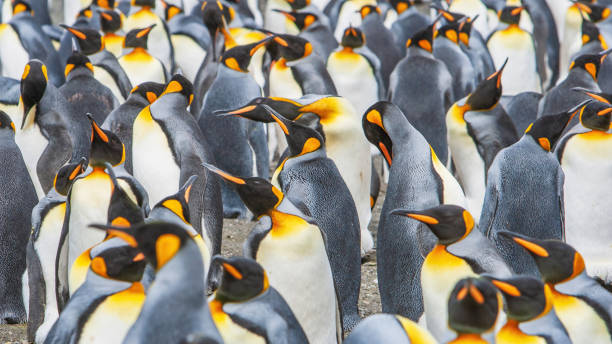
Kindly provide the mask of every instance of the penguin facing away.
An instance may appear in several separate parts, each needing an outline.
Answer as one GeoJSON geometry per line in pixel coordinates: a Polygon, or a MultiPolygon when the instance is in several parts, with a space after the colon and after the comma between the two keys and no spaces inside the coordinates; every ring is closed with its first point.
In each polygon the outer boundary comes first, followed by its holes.
{"type": "Polygon", "coordinates": [[[414,322],[402,316],[390,314],[374,314],[363,320],[351,333],[343,343],[350,344],[365,344],[369,343],[392,344],[409,344],[413,343],[430,344],[437,343],[431,334],[414,322]]]}

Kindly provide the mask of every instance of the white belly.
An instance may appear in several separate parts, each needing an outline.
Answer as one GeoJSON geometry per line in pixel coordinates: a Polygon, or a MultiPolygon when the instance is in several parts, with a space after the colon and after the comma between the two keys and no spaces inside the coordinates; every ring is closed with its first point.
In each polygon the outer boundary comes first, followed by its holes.
{"type": "Polygon", "coordinates": [[[94,78],[101,83],[107,87],[113,94],[119,102],[123,102],[125,99],[122,94],[114,78],[104,69],[98,66],[94,66],[94,78]]]}
{"type": "MultiPolygon", "coordinates": [[[[167,33],[164,28],[164,24],[159,17],[148,11],[141,10],[129,16],[125,21],[123,25],[123,29],[126,33],[133,29],[143,28],[156,24],[149,34],[147,48],[148,52],[153,56],[162,61],[168,71],[172,71],[172,58],[170,42],[167,33]]],[[[134,87],[140,83],[133,84],[134,87]]]]}
{"type": "Polygon", "coordinates": [[[568,332],[569,336],[573,343],[606,344],[611,343],[609,332],[604,322],[590,306],[580,299],[564,295],[554,292],[553,299],[553,303],[556,313],[568,332]]]}
{"type": "Polygon", "coordinates": [[[84,8],[91,4],[91,1],[87,0],[63,0],[64,8],[64,23],[68,25],[72,25],[74,23],[79,11],[84,8]]]}
{"type": "Polygon", "coordinates": [[[225,343],[234,343],[257,344],[262,344],[266,343],[264,338],[249,331],[233,322],[229,315],[221,311],[219,311],[212,314],[212,317],[219,332],[225,343]]]}
{"type": "Polygon", "coordinates": [[[123,56],[119,59],[119,63],[126,73],[132,85],[138,85],[144,82],[150,81],[164,84],[166,83],[165,74],[162,65],[159,61],[152,58],[144,62],[143,59],[135,59],[125,58],[128,56],[123,56]]]}
{"type": "Polygon", "coordinates": [[[196,75],[201,64],[204,60],[207,53],[198,44],[193,41],[193,39],[184,35],[172,35],[171,39],[174,47],[178,53],[175,57],[176,66],[181,69],[183,74],[191,81],[195,80],[196,75]]]}
{"type": "Polygon", "coordinates": [[[337,90],[339,95],[349,100],[352,104],[357,114],[362,115],[372,105],[378,101],[378,84],[375,75],[375,73],[367,59],[356,53],[339,51],[331,54],[327,62],[327,68],[337,90]]]}
{"type": "MultiPolygon", "coordinates": [[[[23,47],[16,31],[8,24],[0,24],[0,65],[2,73],[2,76],[9,77],[15,79],[20,80],[25,66],[29,60],[29,54],[23,47]]],[[[20,123],[15,125],[20,125],[20,123]]]]}
{"type": "MultiPolygon", "coordinates": [[[[15,136],[15,140],[20,149],[29,174],[35,188],[38,198],[42,198],[45,194],[37,174],[37,164],[41,156],[48,144],[48,140],[43,136],[38,125],[34,124],[30,124],[23,130],[18,129],[15,136]]],[[[22,123],[19,123],[15,126],[18,126],[22,123]]]]}
{"type": "Polygon", "coordinates": [[[432,147],[431,149],[432,153],[432,161],[434,169],[440,177],[442,181],[443,187],[443,197],[442,204],[452,204],[467,208],[467,201],[464,193],[461,187],[457,181],[454,177],[448,170],[439,160],[435,154],[432,147]]]}
{"type": "Polygon", "coordinates": [[[300,85],[296,82],[294,78],[290,67],[282,66],[276,64],[271,68],[270,75],[270,96],[273,97],[296,98],[300,98],[303,94],[300,85]]]}
{"type": "Polygon", "coordinates": [[[609,257],[612,252],[612,231],[606,229],[612,228],[612,213],[610,209],[612,202],[610,192],[612,185],[610,178],[612,171],[612,135],[602,135],[595,137],[590,134],[573,136],[566,145],[561,162],[562,168],[565,174],[564,195],[566,241],[582,254],[585,260],[587,271],[590,275],[596,275],[607,281],[612,280],[612,264],[609,257]]]}
{"type": "Polygon", "coordinates": [[[579,12],[576,8],[569,8],[566,12],[564,24],[564,30],[562,35],[563,39],[560,51],[560,75],[559,80],[563,80],[567,75],[571,61],[571,57],[580,50],[582,45],[581,32],[582,19],[579,12]]]}
{"type": "Polygon", "coordinates": [[[285,33],[285,26],[286,17],[282,14],[271,10],[278,9],[287,11],[291,11],[291,8],[287,2],[280,0],[268,0],[265,7],[264,20],[264,28],[273,32],[283,34],[281,33],[285,33]]]}
{"type": "Polygon", "coordinates": [[[256,259],[268,273],[270,285],[277,289],[290,306],[311,343],[336,343],[336,296],[329,262],[320,230],[309,224],[307,229],[294,231],[287,235],[274,236],[272,233],[268,234],[260,244],[256,259]]]}
{"type": "Polygon", "coordinates": [[[14,123],[16,127],[21,125],[20,121],[21,121],[23,109],[21,108],[17,105],[6,104],[0,103],[0,111],[4,111],[11,119],[14,123]]]}
{"type": "Polygon", "coordinates": [[[345,29],[352,25],[354,27],[359,27],[361,24],[361,16],[359,11],[363,6],[370,5],[376,6],[376,1],[372,0],[348,0],[343,4],[339,14],[338,13],[337,25],[334,34],[334,36],[339,43],[342,39],[343,35],[345,29]]]}

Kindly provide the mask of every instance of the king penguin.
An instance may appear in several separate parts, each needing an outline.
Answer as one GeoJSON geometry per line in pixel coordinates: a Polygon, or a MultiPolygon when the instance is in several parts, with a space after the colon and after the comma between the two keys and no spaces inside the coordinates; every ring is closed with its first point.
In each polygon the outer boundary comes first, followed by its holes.
{"type": "Polygon", "coordinates": [[[209,302],[212,317],[225,343],[289,343],[306,344],[308,340],[301,326],[289,306],[278,291],[270,285],[267,272],[255,261],[249,258],[241,257],[235,257],[225,258],[221,256],[215,256],[212,264],[222,266],[221,283],[209,302]]]}
{"type": "Polygon", "coordinates": [[[437,343],[431,334],[414,322],[402,316],[390,314],[374,314],[363,320],[350,334],[343,343],[348,344],[367,344],[371,343],[386,344],[432,344],[437,343]]]}
{"type": "Polygon", "coordinates": [[[28,286],[22,285],[21,277],[26,267],[26,248],[28,240],[28,234],[31,228],[31,212],[37,202],[37,198],[33,183],[28,176],[24,160],[15,141],[15,126],[9,116],[0,110],[0,162],[2,167],[0,171],[2,175],[0,187],[3,191],[0,198],[0,223],[2,242],[0,246],[0,282],[4,291],[0,297],[0,324],[13,324],[24,323],[27,319],[25,306],[22,300],[22,289],[28,286]]]}
{"type": "Polygon", "coordinates": [[[167,70],[162,62],[153,55],[148,52],[148,39],[153,26],[149,26],[148,28],[136,29],[129,31],[126,35],[124,43],[124,48],[132,48],[132,50],[120,57],[118,61],[120,65],[127,75],[132,85],[137,85],[141,83],[149,81],[161,83],[166,83],[167,75],[167,70]]]}
{"type": "Polygon", "coordinates": [[[319,55],[322,59],[327,60],[332,51],[333,51],[338,47],[338,43],[333,35],[331,30],[319,17],[315,12],[305,12],[303,9],[298,12],[294,11],[289,12],[287,11],[277,10],[293,23],[299,33],[299,36],[305,39],[311,43],[313,47],[313,53],[319,55]]]}
{"type": "Polygon", "coordinates": [[[7,77],[0,76],[0,110],[5,112],[11,119],[18,118],[20,110],[19,108],[20,88],[20,80],[7,77]]]}
{"type": "Polygon", "coordinates": [[[269,274],[270,285],[274,286],[288,303],[305,332],[309,342],[316,343],[339,343],[342,330],[339,320],[336,291],[326,250],[326,237],[318,226],[292,203],[280,190],[265,180],[257,177],[243,178],[233,176],[211,165],[204,165],[234,185],[243,201],[258,220],[243,246],[245,256],[255,259],[269,274]]]}
{"type": "Polygon", "coordinates": [[[481,20],[477,21],[474,27],[477,30],[485,37],[489,34],[491,29],[489,21],[488,10],[487,6],[485,4],[486,1],[480,0],[451,0],[448,9],[452,12],[457,12],[469,17],[474,17],[478,15],[481,20]]]}
{"type": "Polygon", "coordinates": [[[391,0],[390,3],[397,14],[397,19],[392,24],[390,28],[396,39],[396,44],[404,56],[406,43],[412,36],[428,27],[432,22],[430,15],[430,3],[420,0],[391,0]]]}
{"type": "Polygon", "coordinates": [[[572,342],[577,343],[587,341],[595,343],[611,343],[612,294],[586,273],[585,262],[581,254],[565,243],[555,240],[543,240],[535,239],[509,232],[499,232],[510,241],[524,248],[532,257],[537,265],[543,281],[549,286],[552,293],[552,301],[554,309],[567,331],[572,342]]]}
{"type": "Polygon", "coordinates": [[[103,39],[105,44],[105,48],[116,57],[119,58],[123,49],[125,37],[117,33],[122,30],[122,17],[118,12],[111,10],[100,10],[100,23],[101,29],[104,34],[103,39]]]}
{"type": "Polygon", "coordinates": [[[419,211],[415,211],[407,209],[398,209],[391,211],[392,215],[405,216],[426,224],[437,238],[437,243],[427,255],[421,269],[421,283],[426,323],[429,330],[436,339],[441,342],[447,342],[452,339],[454,334],[448,327],[448,323],[446,303],[456,283],[463,278],[477,276],[478,272],[485,272],[494,273],[502,277],[510,277],[512,273],[489,240],[478,231],[473,231],[475,224],[471,214],[464,209],[454,205],[441,205],[436,207],[419,211]]]}

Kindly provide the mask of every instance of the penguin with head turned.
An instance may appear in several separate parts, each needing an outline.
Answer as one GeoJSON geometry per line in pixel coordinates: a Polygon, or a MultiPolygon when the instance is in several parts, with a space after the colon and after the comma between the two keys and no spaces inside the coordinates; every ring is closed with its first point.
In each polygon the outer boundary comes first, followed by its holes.
{"type": "Polygon", "coordinates": [[[54,180],[54,187],[39,202],[32,211],[32,232],[27,246],[26,257],[27,267],[25,279],[27,279],[29,292],[27,298],[24,297],[24,302],[29,301],[27,335],[30,342],[42,343],[51,327],[59,316],[55,290],[56,277],[55,270],[55,262],[65,215],[66,203],[66,197],[73,182],[87,167],[86,159],[82,158],[80,162],[68,163],[59,170],[54,180]]]}
{"type": "Polygon", "coordinates": [[[366,344],[370,343],[389,344],[433,344],[438,342],[435,339],[427,330],[422,328],[416,323],[402,316],[383,313],[385,314],[375,314],[368,317],[359,323],[343,343],[350,344],[366,344]]]}
{"type": "Polygon", "coordinates": [[[123,48],[132,50],[119,57],[118,62],[127,75],[132,85],[137,85],[144,82],[151,81],[161,83],[165,83],[167,79],[168,71],[162,61],[157,58],[148,52],[148,43],[149,35],[154,25],[144,28],[139,28],[129,31],[126,35],[123,48]]]}
{"type": "Polygon", "coordinates": [[[571,344],[567,331],[559,319],[553,307],[553,295],[549,286],[534,277],[524,276],[519,276],[503,279],[485,275],[483,277],[489,280],[503,295],[505,302],[504,309],[508,319],[496,335],[496,343],[503,344],[509,344],[521,342],[571,344]]]}
{"type": "Polygon", "coordinates": [[[446,129],[444,114],[452,104],[453,92],[451,85],[452,77],[445,64],[434,57],[433,52],[433,44],[436,21],[415,34],[404,43],[406,48],[406,56],[399,61],[390,77],[390,82],[388,94],[390,101],[398,106],[411,124],[422,134],[431,145],[442,163],[446,165],[448,158],[448,149],[446,129]]]}
{"type": "Polygon", "coordinates": [[[335,50],[338,46],[338,43],[329,27],[320,19],[319,14],[302,10],[298,11],[292,11],[274,10],[282,14],[293,23],[299,32],[298,36],[304,38],[312,44],[313,48],[313,54],[316,54],[326,61],[331,52],[335,50]]]}
{"type": "Polygon", "coordinates": [[[244,257],[234,257],[226,258],[218,255],[213,258],[213,265],[218,266],[223,269],[219,287],[214,293],[209,302],[212,317],[223,339],[227,343],[247,342],[252,343],[308,343],[307,337],[291,309],[278,291],[269,283],[268,274],[257,262],[252,259],[244,257]]]}
{"type": "Polygon", "coordinates": [[[587,340],[601,343],[610,341],[612,337],[611,331],[612,325],[612,294],[586,272],[583,256],[568,244],[557,240],[542,240],[508,232],[500,232],[508,241],[525,249],[532,257],[535,262],[542,277],[542,281],[549,286],[552,294],[552,303],[557,315],[565,327],[573,344],[587,340]]]}
{"type": "Polygon", "coordinates": [[[397,18],[392,24],[390,30],[394,34],[399,51],[404,55],[407,52],[405,51],[406,43],[412,36],[425,29],[432,23],[429,12],[430,3],[422,0],[391,0],[389,3],[397,13],[397,18]]]}
{"type": "Polygon", "coordinates": [[[524,133],[531,123],[535,122],[537,118],[539,102],[543,95],[539,93],[531,92],[523,92],[512,97],[509,102],[504,105],[504,107],[508,115],[512,120],[518,133],[524,133]]]}
{"type": "Polygon", "coordinates": [[[437,158],[431,147],[420,133],[412,126],[398,107],[388,102],[379,102],[368,109],[363,119],[363,128],[369,141],[379,149],[390,169],[387,193],[382,209],[377,238],[377,271],[383,312],[401,315],[417,322],[423,312],[422,295],[420,277],[423,260],[435,243],[435,237],[423,224],[401,216],[390,215],[391,211],[400,208],[423,209],[443,204],[465,205],[465,198],[458,184],[437,158]]]}
{"type": "Polygon", "coordinates": [[[0,197],[0,218],[2,243],[0,253],[0,281],[4,291],[0,297],[0,324],[16,324],[25,322],[27,318],[22,297],[22,284],[21,277],[26,267],[26,248],[28,240],[28,234],[31,228],[31,212],[37,202],[36,192],[33,184],[28,175],[25,163],[15,142],[15,126],[10,117],[0,110],[0,158],[2,176],[0,186],[3,191],[0,197]]]}
{"type": "Polygon", "coordinates": [[[305,332],[309,342],[316,343],[338,343],[342,332],[342,327],[339,321],[337,294],[326,249],[326,236],[314,221],[300,210],[277,188],[264,179],[256,177],[246,178],[234,176],[211,165],[205,164],[207,168],[219,175],[229,183],[233,184],[243,201],[258,220],[243,246],[244,255],[257,261],[268,273],[270,285],[274,286],[288,303],[305,332]]]}
{"type": "Polygon", "coordinates": [[[449,311],[446,307],[446,301],[457,282],[463,278],[476,276],[481,273],[487,272],[502,277],[510,277],[512,273],[496,250],[492,243],[478,231],[474,229],[475,225],[474,220],[469,212],[457,205],[443,205],[419,211],[407,209],[396,209],[391,212],[392,215],[405,216],[418,221],[427,225],[437,238],[437,242],[433,249],[427,255],[423,263],[420,273],[426,323],[429,330],[436,339],[441,342],[447,342],[453,338],[454,334],[448,327],[448,317],[449,311]]]}
{"type": "Polygon", "coordinates": [[[123,166],[128,173],[133,173],[132,164],[132,129],[134,121],[142,109],[151,104],[161,95],[166,85],[153,82],[145,82],[135,87],[131,92],[126,101],[109,113],[100,128],[113,132],[121,141],[124,144],[126,153],[125,161],[123,166]]]}
{"type": "Polygon", "coordinates": [[[124,35],[119,34],[122,30],[123,18],[119,12],[112,10],[99,10],[100,20],[100,27],[103,34],[103,39],[105,44],[105,48],[117,58],[121,56],[125,38],[124,35]]]}
{"type": "MultiPolygon", "coordinates": [[[[582,23],[582,48],[571,58],[574,59],[583,54],[595,54],[608,49],[608,43],[601,33],[601,31],[595,23],[585,19],[582,23]]],[[[612,74],[612,60],[606,58],[601,64],[597,83],[603,92],[612,92],[612,82],[609,80],[612,74]]]]}

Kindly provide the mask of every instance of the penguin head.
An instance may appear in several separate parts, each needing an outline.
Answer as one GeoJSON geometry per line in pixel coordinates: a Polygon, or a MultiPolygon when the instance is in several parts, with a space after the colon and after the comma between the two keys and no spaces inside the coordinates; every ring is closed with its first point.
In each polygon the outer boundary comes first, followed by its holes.
{"type": "Polygon", "coordinates": [[[587,71],[596,82],[601,65],[607,56],[612,50],[608,49],[608,50],[601,52],[597,54],[584,54],[577,57],[570,65],[569,70],[580,69],[587,71]]]}
{"type": "Polygon", "coordinates": [[[211,266],[218,266],[222,268],[222,273],[219,287],[216,291],[215,298],[223,302],[243,302],[253,298],[265,291],[269,288],[269,283],[267,275],[262,266],[254,260],[249,258],[236,256],[234,257],[226,258],[216,254],[212,259],[211,266]]]}
{"type": "Polygon", "coordinates": [[[289,4],[293,11],[297,11],[302,9],[310,5],[310,0],[286,0],[288,4],[289,4]]]}
{"type": "Polygon", "coordinates": [[[91,114],[86,114],[91,124],[91,147],[89,164],[93,166],[104,166],[105,162],[109,162],[112,166],[116,166],[124,162],[125,157],[125,147],[117,136],[110,131],[101,129],[97,123],[96,123],[91,114]]]}
{"type": "Polygon", "coordinates": [[[464,239],[471,232],[474,227],[474,220],[471,214],[460,206],[443,204],[435,207],[419,211],[403,209],[396,209],[391,212],[392,215],[397,215],[406,216],[426,224],[438,239],[438,242],[443,245],[449,245],[464,239]]]}
{"type": "Polygon", "coordinates": [[[478,84],[477,88],[466,98],[466,104],[470,110],[478,111],[491,109],[496,106],[502,94],[502,88],[501,79],[503,71],[507,63],[508,59],[506,60],[500,69],[478,84]]]}
{"type": "Polygon", "coordinates": [[[136,86],[131,90],[130,94],[138,95],[147,100],[151,104],[157,100],[161,95],[164,92],[165,86],[164,84],[153,82],[145,82],[136,86]]]}
{"type": "Polygon", "coordinates": [[[582,17],[596,23],[608,18],[610,16],[611,10],[607,6],[593,2],[585,1],[572,1],[575,3],[571,6],[578,8],[582,15],[582,17]]]}
{"type": "Polygon", "coordinates": [[[599,28],[592,22],[586,19],[584,19],[581,26],[582,38],[582,44],[583,46],[591,42],[599,42],[604,50],[608,48],[607,44],[604,39],[600,32],[599,28]]]}
{"type": "Polygon", "coordinates": [[[416,4],[421,2],[423,1],[417,0],[390,0],[389,2],[390,4],[395,10],[398,14],[398,15],[402,13],[416,4]]]}
{"type": "Polygon", "coordinates": [[[592,130],[607,132],[610,128],[610,122],[612,118],[612,107],[609,103],[597,101],[590,101],[579,109],[579,119],[581,124],[585,127],[592,130]]]}
{"type": "Polygon", "coordinates": [[[279,126],[285,135],[286,137],[291,157],[299,156],[316,151],[322,148],[324,143],[324,140],[321,134],[316,130],[307,126],[292,121],[286,118],[267,105],[263,104],[262,106],[279,126]]]}
{"type": "Polygon", "coordinates": [[[433,53],[433,39],[434,41],[436,31],[435,28],[437,24],[438,17],[437,19],[424,29],[414,34],[406,43],[407,48],[413,47],[422,49],[428,51],[429,53],[433,53]]]}
{"type": "Polygon", "coordinates": [[[151,8],[155,8],[156,2],[155,4],[155,0],[131,0],[131,6],[137,6],[151,8]]]}
{"type": "Polygon", "coordinates": [[[121,29],[122,23],[121,16],[116,11],[110,10],[103,10],[99,11],[100,15],[100,22],[102,31],[106,33],[113,33],[121,29]]]}
{"type": "Polygon", "coordinates": [[[0,133],[9,133],[10,135],[14,135],[15,133],[15,126],[10,117],[4,111],[0,110],[0,133]]]}
{"type": "Polygon", "coordinates": [[[437,11],[438,15],[444,18],[447,23],[457,22],[467,17],[464,14],[456,12],[452,12],[439,6],[435,4],[432,4],[431,7],[437,11]]]}
{"type": "Polygon", "coordinates": [[[30,60],[25,66],[23,74],[22,73],[20,88],[20,101],[23,106],[23,119],[21,125],[22,129],[31,123],[33,123],[35,114],[30,113],[35,110],[34,108],[40,101],[44,95],[48,82],[47,67],[39,60],[30,60]]]}
{"type": "Polygon", "coordinates": [[[468,17],[463,21],[460,23],[459,32],[459,41],[463,43],[464,45],[469,46],[469,42],[473,25],[473,22],[478,19],[479,15],[477,15],[473,18],[468,17]]]}
{"type": "Polygon", "coordinates": [[[260,97],[252,99],[248,104],[237,109],[219,111],[219,115],[226,115],[237,116],[265,123],[272,123],[274,120],[262,105],[266,105],[273,109],[284,117],[294,121],[300,114],[300,109],[302,105],[290,99],[277,97],[260,97]]]}
{"type": "Polygon", "coordinates": [[[285,34],[276,34],[269,39],[271,39],[268,46],[268,50],[275,60],[283,58],[287,61],[294,61],[309,56],[312,52],[313,48],[311,43],[302,37],[285,34]]]}
{"type": "Polygon", "coordinates": [[[111,10],[115,8],[115,0],[94,0],[93,2],[92,0],[92,5],[95,5],[106,10],[111,10]]]}
{"type": "Polygon", "coordinates": [[[259,217],[268,213],[277,207],[284,198],[284,194],[277,188],[265,179],[257,177],[237,177],[232,175],[227,172],[207,163],[203,163],[203,166],[233,185],[246,207],[253,213],[255,217],[259,217]]]}
{"type": "Polygon", "coordinates": [[[95,250],[101,250],[91,261],[90,269],[98,275],[105,278],[130,282],[136,282],[140,281],[144,272],[145,266],[144,256],[139,249],[128,245],[120,245],[112,244],[107,241],[97,246],[95,250]],[[111,246],[107,248],[104,246],[111,246]]]}
{"type": "Polygon", "coordinates": [[[184,12],[182,8],[173,4],[170,4],[165,1],[161,1],[163,8],[164,6],[164,17],[166,21],[169,21],[174,17],[179,14],[184,12]]]}
{"type": "Polygon", "coordinates": [[[91,5],[82,9],[77,13],[76,18],[77,21],[81,19],[88,20],[92,18],[93,17],[93,13],[91,5]]]}
{"type": "Polygon", "coordinates": [[[502,279],[487,275],[481,276],[490,281],[502,294],[505,300],[506,312],[509,318],[521,322],[528,321],[547,313],[552,309],[552,297],[551,292],[540,279],[529,276],[518,276],[505,279],[502,279]]]}
{"type": "Polygon", "coordinates": [[[76,178],[86,170],[87,166],[87,159],[83,156],[80,161],[68,163],[60,168],[57,173],[54,179],[53,185],[55,190],[58,194],[66,196],[67,195],[72,184],[76,178]]]}
{"type": "Polygon", "coordinates": [[[387,131],[385,123],[385,119],[388,113],[401,111],[396,105],[386,101],[380,101],[367,109],[362,119],[362,125],[365,135],[369,142],[376,146],[378,148],[385,159],[389,167],[392,165],[393,151],[393,146],[392,141],[387,131]]]}
{"type": "Polygon", "coordinates": [[[316,14],[309,12],[299,12],[293,11],[289,12],[278,9],[273,9],[273,11],[283,14],[287,19],[294,23],[300,32],[308,28],[314,23],[319,20],[318,16],[316,14]]]}
{"type": "Polygon", "coordinates": [[[250,44],[236,46],[224,52],[221,59],[221,63],[228,68],[238,72],[247,73],[249,72],[248,67],[251,61],[252,56],[256,53],[258,49],[268,44],[271,38],[267,38],[258,42],[250,44]]]}
{"type": "Polygon", "coordinates": [[[89,58],[78,51],[74,51],[70,57],[66,60],[65,76],[68,77],[70,73],[76,70],[80,70],[82,71],[89,70],[93,76],[94,68],[89,58]]]}
{"type": "Polygon", "coordinates": [[[112,166],[108,163],[105,163],[106,169],[111,178],[112,184],[112,191],[107,216],[107,222],[113,226],[130,227],[144,222],[144,214],[140,206],[131,199],[121,185],[115,174],[112,166]]]}
{"type": "Polygon", "coordinates": [[[459,333],[466,334],[479,334],[492,329],[495,324],[500,308],[500,301],[495,287],[489,282],[484,279],[470,278],[464,278],[457,283],[451,293],[448,300],[448,323],[449,327],[459,333]]]}
{"type": "Polygon", "coordinates": [[[545,283],[555,284],[570,280],[579,275],[585,270],[585,265],[584,260],[580,253],[567,244],[557,240],[542,240],[528,237],[520,234],[507,231],[500,231],[499,235],[511,241],[525,249],[533,258],[545,283]]]}
{"type": "Polygon", "coordinates": [[[186,77],[181,74],[174,74],[170,80],[165,87],[164,90],[159,97],[160,98],[167,94],[178,93],[184,96],[186,103],[186,105],[190,105],[193,100],[194,95],[193,90],[193,85],[186,77]]]}
{"type": "Polygon", "coordinates": [[[459,34],[461,22],[457,21],[453,22],[451,22],[446,24],[438,29],[437,33],[437,37],[445,37],[451,41],[456,44],[459,44],[459,34]]]}
{"type": "Polygon", "coordinates": [[[83,54],[87,55],[91,55],[101,51],[104,49],[104,43],[101,35],[98,31],[94,29],[84,28],[77,28],[71,27],[61,24],[60,26],[64,28],[72,34],[77,40],[79,46],[83,54]]]}
{"type": "Polygon", "coordinates": [[[124,48],[138,48],[147,49],[147,45],[149,34],[153,28],[157,25],[155,24],[145,28],[135,29],[131,30],[126,34],[124,42],[124,48]]]}
{"type": "Polygon", "coordinates": [[[233,19],[235,16],[235,12],[233,8],[224,5],[219,1],[207,0],[209,1],[203,1],[200,10],[200,14],[203,19],[204,24],[207,28],[211,37],[214,40],[218,32],[223,32],[227,37],[226,27],[233,19]]]}
{"type": "Polygon", "coordinates": [[[345,29],[342,37],[341,44],[343,47],[354,48],[352,49],[358,48],[364,45],[366,39],[364,33],[358,28],[350,26],[345,29]]]}
{"type": "Polygon", "coordinates": [[[517,6],[507,6],[502,9],[498,11],[498,15],[500,22],[502,22],[511,25],[518,25],[521,17],[521,13],[524,9],[523,5],[519,7],[517,6]]]}
{"type": "MultiPolygon", "coordinates": [[[[525,135],[532,137],[535,142],[537,142],[540,147],[546,151],[550,152],[562,134],[564,130],[569,124],[575,115],[579,112],[581,107],[579,106],[564,112],[552,115],[546,115],[539,118],[525,129],[525,135]]],[[[581,105],[586,103],[584,101],[581,105]]]]}
{"type": "Polygon", "coordinates": [[[198,179],[198,175],[193,175],[188,179],[176,194],[166,197],[156,204],[154,208],[164,208],[170,211],[178,217],[184,222],[188,224],[192,224],[191,223],[189,208],[189,201],[190,193],[194,183],[198,179]]]}
{"type": "Polygon", "coordinates": [[[378,6],[372,5],[364,5],[359,11],[362,19],[365,19],[368,15],[372,15],[376,14],[379,16],[383,15],[381,10],[378,6]]]}
{"type": "Polygon", "coordinates": [[[34,12],[32,8],[28,2],[23,0],[12,0],[12,12],[13,16],[14,16],[21,13],[28,13],[33,16],[34,12]]]}

